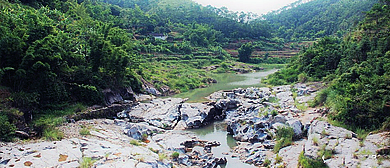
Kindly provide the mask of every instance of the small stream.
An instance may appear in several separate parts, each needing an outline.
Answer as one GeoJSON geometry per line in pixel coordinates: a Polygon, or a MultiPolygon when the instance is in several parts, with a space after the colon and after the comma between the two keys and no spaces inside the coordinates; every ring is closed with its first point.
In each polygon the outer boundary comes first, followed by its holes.
{"type": "MultiPolygon", "coordinates": [[[[251,86],[262,87],[261,79],[277,71],[277,69],[273,69],[271,70],[246,74],[220,74],[215,78],[219,83],[214,84],[207,88],[196,89],[188,92],[177,95],[174,97],[189,98],[188,102],[199,102],[208,101],[204,97],[208,96],[213,93],[220,90],[229,90],[241,87],[242,88],[253,87],[251,86]]],[[[217,147],[212,148],[212,153],[217,157],[225,157],[228,161],[226,166],[220,166],[223,168],[254,168],[255,166],[244,163],[237,158],[232,158],[232,150],[236,145],[236,140],[233,139],[232,135],[227,135],[227,124],[223,121],[218,121],[207,126],[197,129],[189,130],[194,133],[201,139],[211,141],[217,141],[221,143],[221,145],[217,147]]]]}

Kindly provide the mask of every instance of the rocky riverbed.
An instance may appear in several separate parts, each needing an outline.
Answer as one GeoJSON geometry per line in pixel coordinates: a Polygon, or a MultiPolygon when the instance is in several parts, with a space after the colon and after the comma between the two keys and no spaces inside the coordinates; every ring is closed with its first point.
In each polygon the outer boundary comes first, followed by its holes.
{"type": "Polygon", "coordinates": [[[298,158],[301,153],[312,159],[319,158],[330,167],[390,167],[390,161],[386,159],[390,152],[389,143],[389,133],[369,134],[365,140],[359,140],[354,132],[342,128],[333,126],[326,122],[327,109],[315,109],[307,107],[307,102],[313,100],[318,90],[323,86],[320,82],[310,84],[299,84],[274,87],[238,89],[215,92],[208,97],[209,102],[201,103],[185,103],[186,99],[177,98],[153,99],[149,102],[123,105],[125,110],[118,112],[116,119],[102,119],[74,120],[59,127],[65,134],[65,138],[60,141],[43,141],[7,143],[2,143],[0,149],[0,167],[78,167],[82,166],[91,167],[150,167],[154,168],[175,167],[216,167],[225,165],[228,160],[224,157],[217,157],[211,150],[221,144],[217,141],[210,141],[202,139],[187,129],[199,129],[218,120],[226,123],[228,132],[237,140],[237,145],[232,151],[223,154],[233,158],[238,158],[243,162],[256,166],[283,167],[298,167],[298,158]],[[278,152],[274,152],[276,130],[282,127],[291,127],[294,133],[292,145],[281,148],[278,152]],[[324,156],[323,151],[330,151],[331,157],[324,156]]]}

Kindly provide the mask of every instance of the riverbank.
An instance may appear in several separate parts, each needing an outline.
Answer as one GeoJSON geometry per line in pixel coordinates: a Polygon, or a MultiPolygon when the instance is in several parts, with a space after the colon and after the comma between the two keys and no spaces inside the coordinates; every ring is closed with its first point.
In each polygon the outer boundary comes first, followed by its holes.
{"type": "MultiPolygon", "coordinates": [[[[231,158],[252,166],[289,167],[297,167],[298,162],[304,163],[308,160],[314,161],[330,167],[350,167],[367,166],[386,167],[390,166],[390,162],[386,159],[388,140],[388,133],[370,134],[364,141],[356,138],[356,134],[343,128],[333,126],[326,122],[327,110],[306,108],[306,103],[312,100],[321,86],[320,82],[307,85],[302,84],[273,87],[238,89],[216,92],[207,97],[212,101],[207,103],[186,103],[185,99],[177,98],[155,99],[147,103],[137,103],[130,109],[117,114],[118,119],[102,119],[82,120],[57,127],[65,133],[63,141],[10,143],[2,144],[0,148],[0,166],[7,167],[76,167],[85,165],[89,167],[212,167],[219,165],[230,167],[235,167],[231,158]],[[218,146],[225,145],[224,138],[214,139],[205,138],[214,134],[202,133],[203,127],[220,120],[226,127],[226,134],[237,141],[228,152],[218,153],[218,146]],[[278,131],[283,128],[292,129],[291,142],[281,145],[278,131]],[[187,129],[195,129],[195,133],[187,129]],[[279,145],[279,150],[274,149],[279,145]]],[[[212,131],[218,134],[224,133],[224,127],[218,131],[212,131]]]]}

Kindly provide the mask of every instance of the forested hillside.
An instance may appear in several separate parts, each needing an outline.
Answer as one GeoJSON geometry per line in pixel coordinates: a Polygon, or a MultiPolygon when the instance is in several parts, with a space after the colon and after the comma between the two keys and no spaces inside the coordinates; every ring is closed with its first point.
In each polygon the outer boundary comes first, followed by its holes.
{"type": "Polygon", "coordinates": [[[305,3],[301,0],[294,3],[279,10],[267,14],[263,16],[266,20],[270,22],[277,36],[291,41],[304,40],[314,40],[315,38],[319,38],[331,35],[336,35],[340,37],[342,36],[354,27],[360,21],[364,18],[364,12],[368,11],[379,0],[315,0],[305,3]]]}
{"type": "Polygon", "coordinates": [[[347,34],[343,38],[333,37],[326,37],[321,39],[315,44],[305,50],[289,64],[287,68],[271,76],[268,82],[274,84],[283,84],[291,82],[317,81],[321,80],[329,82],[329,87],[320,94],[313,103],[313,106],[323,104],[331,109],[330,117],[335,121],[339,121],[354,130],[362,129],[364,130],[389,129],[390,115],[390,33],[389,29],[390,21],[390,1],[386,0],[382,0],[381,3],[374,5],[372,9],[366,14],[366,16],[353,31],[347,34]]]}
{"type": "MultiPolygon", "coordinates": [[[[269,58],[269,51],[283,50],[287,48],[298,52],[299,47],[293,43],[285,44],[285,41],[314,39],[322,36],[348,32],[351,28],[376,1],[356,0],[329,0],[304,3],[297,2],[293,8],[281,10],[264,16],[266,20],[257,18],[253,13],[233,12],[226,8],[204,7],[190,0],[32,0],[0,0],[0,125],[0,138],[5,139],[9,138],[17,128],[46,127],[56,125],[54,118],[72,113],[96,104],[105,105],[103,91],[130,88],[136,92],[148,93],[144,86],[151,85],[163,95],[175,94],[197,88],[204,87],[213,82],[212,73],[232,72],[236,65],[243,66],[235,61],[256,63],[250,67],[261,66],[257,63],[284,63],[285,59],[274,56],[269,58]],[[228,53],[237,53],[234,57],[228,53]]],[[[336,79],[331,88],[336,87],[331,91],[323,93],[329,97],[336,96],[344,104],[352,103],[357,106],[346,107],[338,104],[335,113],[335,119],[346,122],[351,122],[351,116],[361,116],[359,124],[371,123],[377,127],[383,120],[367,118],[365,114],[373,116],[380,114],[387,115],[384,110],[388,110],[388,89],[386,84],[388,77],[387,53],[389,45],[386,12],[388,7],[382,4],[375,7],[357,29],[342,39],[335,37],[325,37],[312,47],[306,49],[287,70],[282,71],[269,80],[270,83],[279,84],[309,79],[336,79]],[[365,87],[372,87],[367,97],[360,97],[365,87]],[[357,85],[349,85],[345,81],[353,81],[357,85]],[[382,103],[382,112],[377,103],[382,103]]]]}
{"type": "Polygon", "coordinates": [[[148,1],[114,1],[92,0],[78,1],[74,0],[64,1],[60,0],[42,1],[11,1],[0,0],[0,59],[1,121],[5,126],[1,130],[2,138],[7,137],[16,129],[15,125],[19,127],[40,116],[46,116],[51,119],[57,110],[63,110],[79,104],[85,105],[104,104],[104,97],[102,92],[107,89],[115,90],[129,87],[136,92],[145,92],[141,86],[146,83],[153,85],[165,95],[207,86],[212,80],[209,72],[203,69],[206,66],[225,63],[218,71],[226,72],[229,64],[223,61],[231,61],[229,55],[222,47],[226,42],[246,38],[251,40],[262,39],[259,44],[271,42],[269,25],[264,22],[249,22],[247,15],[224,11],[232,17],[225,17],[220,14],[214,13],[215,8],[209,7],[203,7],[189,0],[185,1],[170,0],[148,1]],[[169,37],[165,40],[159,40],[156,35],[169,37]]]}

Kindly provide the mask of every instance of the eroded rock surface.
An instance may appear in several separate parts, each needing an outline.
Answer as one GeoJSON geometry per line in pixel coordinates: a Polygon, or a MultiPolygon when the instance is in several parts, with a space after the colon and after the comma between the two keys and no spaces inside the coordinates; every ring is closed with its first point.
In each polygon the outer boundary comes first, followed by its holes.
{"type": "MultiPolygon", "coordinates": [[[[257,166],[264,166],[265,162],[271,167],[298,167],[298,157],[302,152],[306,157],[322,161],[330,167],[390,167],[390,161],[386,159],[390,152],[390,133],[369,134],[364,141],[358,140],[356,134],[343,128],[333,126],[320,117],[326,116],[328,109],[311,109],[307,107],[307,102],[313,99],[317,91],[321,86],[318,82],[311,85],[299,84],[292,86],[287,85],[269,88],[250,88],[216,92],[208,97],[211,101],[206,103],[185,103],[185,99],[176,98],[158,99],[153,99],[149,102],[132,104],[127,104],[125,110],[116,109],[117,117],[123,118],[114,120],[105,119],[83,120],[65,124],[58,129],[65,131],[65,140],[49,142],[11,143],[1,143],[0,148],[0,167],[79,167],[88,157],[93,160],[93,167],[173,167],[213,167],[226,164],[227,158],[214,156],[212,149],[219,146],[220,142],[199,139],[195,134],[184,129],[200,128],[211,123],[216,120],[223,120],[227,126],[227,130],[237,141],[237,146],[232,150],[222,155],[239,158],[242,162],[257,166]],[[278,152],[273,149],[278,142],[274,140],[276,131],[282,127],[291,127],[294,132],[294,140],[291,145],[281,148],[278,152]],[[84,129],[88,129],[88,134],[79,134],[84,129]],[[330,153],[331,157],[325,157],[324,152],[330,153]]],[[[122,101],[115,94],[111,97],[110,102],[122,101]]]]}

